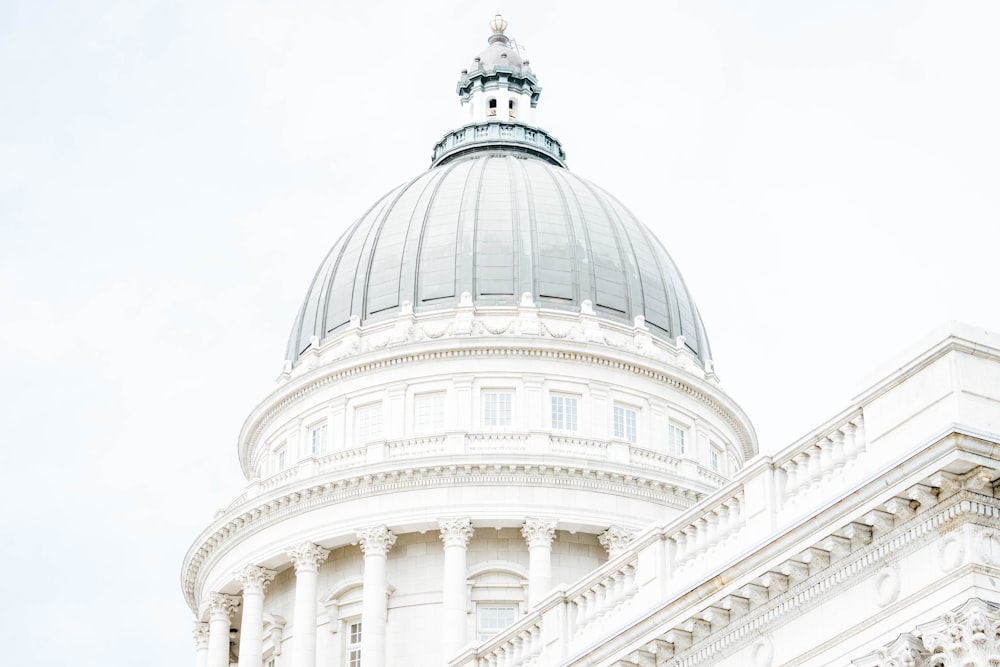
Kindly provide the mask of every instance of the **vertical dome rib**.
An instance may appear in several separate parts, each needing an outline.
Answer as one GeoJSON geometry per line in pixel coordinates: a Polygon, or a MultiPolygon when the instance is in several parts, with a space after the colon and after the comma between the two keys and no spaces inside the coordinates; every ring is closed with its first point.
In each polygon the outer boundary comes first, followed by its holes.
{"type": "Polygon", "coordinates": [[[444,162],[386,195],[344,234],[320,266],[296,319],[287,353],[294,363],[314,336],[327,341],[358,314],[362,324],[394,316],[403,302],[410,299],[416,312],[455,307],[462,292],[469,292],[480,305],[517,305],[523,292],[530,292],[540,307],[576,311],[589,299],[600,316],[631,325],[636,315],[643,315],[654,337],[670,339],[683,335],[687,347],[704,363],[710,354],[701,318],[674,263],[656,237],[624,206],[600,188],[543,159],[494,148],[444,162]]]}

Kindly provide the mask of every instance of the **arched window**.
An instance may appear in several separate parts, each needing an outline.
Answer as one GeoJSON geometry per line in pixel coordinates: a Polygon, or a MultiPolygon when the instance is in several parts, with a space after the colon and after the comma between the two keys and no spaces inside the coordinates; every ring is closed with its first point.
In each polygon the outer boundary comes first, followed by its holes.
{"type": "Polygon", "coordinates": [[[469,609],[473,612],[470,620],[476,641],[485,641],[519,619],[527,610],[527,572],[512,563],[497,561],[490,561],[479,564],[470,570],[467,577],[469,609]]]}

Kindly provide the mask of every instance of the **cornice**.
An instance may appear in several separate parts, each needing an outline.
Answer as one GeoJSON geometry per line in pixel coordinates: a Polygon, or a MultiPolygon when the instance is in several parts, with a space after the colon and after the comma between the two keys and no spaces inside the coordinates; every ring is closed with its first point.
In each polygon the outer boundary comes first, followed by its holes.
{"type": "Polygon", "coordinates": [[[832,566],[796,585],[789,587],[787,591],[749,614],[741,617],[734,627],[727,627],[722,632],[676,656],[673,664],[677,667],[695,667],[712,658],[717,659],[747,646],[758,636],[785,623],[790,614],[800,615],[833,597],[843,594],[844,586],[855,585],[879,573],[886,565],[927,546],[925,535],[949,532],[964,524],[971,523],[996,529],[1000,527],[1000,503],[997,499],[967,490],[963,490],[893,530],[876,538],[870,545],[851,554],[832,566]]]}
{"type": "Polygon", "coordinates": [[[241,431],[239,443],[239,455],[244,474],[249,477],[250,453],[258,443],[262,433],[280,413],[309,396],[336,382],[383,369],[416,363],[469,358],[512,357],[555,359],[605,367],[647,378],[694,398],[722,419],[736,436],[745,461],[757,454],[756,436],[746,415],[730,397],[707,382],[681,370],[640,358],[633,352],[617,347],[614,352],[594,348],[593,344],[555,339],[531,340],[509,337],[479,337],[471,339],[448,339],[444,341],[423,341],[395,349],[381,350],[331,362],[295,379],[271,393],[248,417],[241,431]],[[413,350],[418,344],[426,348],[418,351],[413,350]]]}
{"type": "Polygon", "coordinates": [[[386,470],[363,470],[358,474],[342,477],[313,477],[303,486],[280,488],[272,495],[263,496],[244,503],[219,518],[199,536],[185,556],[181,582],[185,597],[193,610],[197,607],[195,592],[198,582],[224,552],[256,533],[294,516],[363,496],[393,493],[446,486],[538,486],[552,488],[573,488],[637,498],[685,511],[703,498],[704,494],[639,473],[650,472],[637,469],[633,472],[615,471],[579,465],[554,465],[547,463],[476,462],[428,464],[422,460],[418,465],[386,470]]]}

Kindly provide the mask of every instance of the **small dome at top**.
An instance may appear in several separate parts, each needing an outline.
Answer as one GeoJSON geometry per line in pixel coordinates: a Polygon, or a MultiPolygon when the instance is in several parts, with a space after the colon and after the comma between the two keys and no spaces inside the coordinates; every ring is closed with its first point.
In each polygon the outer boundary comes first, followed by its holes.
{"type": "Polygon", "coordinates": [[[492,33],[489,39],[489,47],[480,53],[472,66],[472,70],[481,69],[488,70],[503,67],[520,68],[525,66],[525,62],[519,53],[512,45],[510,40],[505,33],[508,22],[498,13],[489,23],[492,33]]]}

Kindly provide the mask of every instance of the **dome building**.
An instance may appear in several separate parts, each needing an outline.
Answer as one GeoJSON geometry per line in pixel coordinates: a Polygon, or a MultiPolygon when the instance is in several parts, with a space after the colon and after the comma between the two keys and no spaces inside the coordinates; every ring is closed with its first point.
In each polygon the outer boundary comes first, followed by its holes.
{"type": "MultiPolygon", "coordinates": [[[[435,666],[754,664],[835,660],[861,655],[938,616],[898,602],[904,594],[997,615],[979,587],[992,561],[942,579],[931,594],[906,580],[904,558],[931,558],[917,547],[882,550],[893,564],[880,571],[876,547],[951,507],[954,515],[991,477],[996,406],[972,402],[955,386],[951,406],[962,414],[966,437],[920,438],[948,419],[917,376],[949,363],[985,383],[999,377],[996,339],[979,337],[974,356],[954,332],[813,433],[774,456],[761,458],[751,421],[718,384],[704,324],[677,267],[659,240],[612,195],[568,170],[562,144],[533,121],[541,91],[536,76],[506,36],[506,22],[497,15],[486,47],[462,73],[457,88],[465,123],[436,142],[429,170],[387,193],[353,223],[322,260],[295,317],[278,386],[248,415],[237,446],[247,487],[198,538],[184,559],[181,587],[194,614],[198,667],[435,666]],[[845,567],[853,581],[874,583],[873,601],[857,602],[859,616],[824,625],[824,638],[804,643],[795,622],[816,623],[830,585],[845,567]],[[922,455],[900,461],[916,442],[922,455]]],[[[963,527],[986,515],[955,521],[963,540],[950,573],[965,566],[967,540],[996,540],[963,527]]],[[[908,650],[930,653],[934,648],[906,639],[908,650]]]]}

